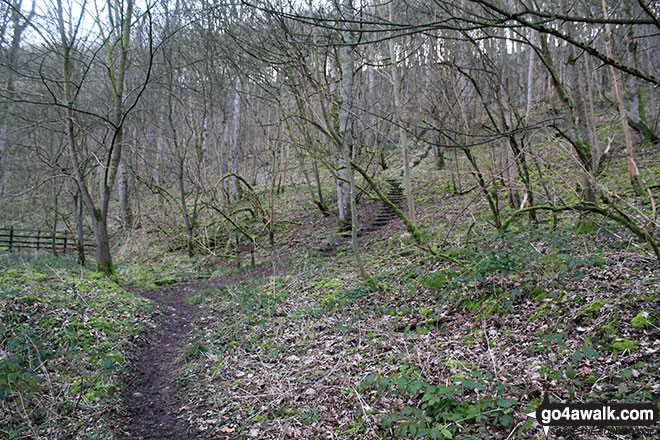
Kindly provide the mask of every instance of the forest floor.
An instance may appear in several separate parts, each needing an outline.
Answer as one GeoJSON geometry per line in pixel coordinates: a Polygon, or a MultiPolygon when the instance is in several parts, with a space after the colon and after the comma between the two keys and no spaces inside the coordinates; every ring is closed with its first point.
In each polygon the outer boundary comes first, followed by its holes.
{"type": "Polygon", "coordinates": [[[183,440],[199,438],[195,431],[182,416],[185,408],[179,396],[181,389],[176,373],[183,359],[190,356],[195,356],[195,345],[185,350],[195,324],[201,313],[200,308],[190,303],[190,298],[228,283],[242,282],[255,276],[273,275],[274,268],[259,267],[242,272],[231,280],[220,277],[181,282],[150,290],[143,290],[138,293],[155,302],[157,309],[155,320],[158,328],[149,334],[140,347],[136,347],[137,355],[128,368],[128,375],[123,392],[124,413],[123,428],[121,432],[116,432],[118,437],[128,440],[183,440]]]}
{"type": "MultiPolygon", "coordinates": [[[[657,326],[658,292],[657,262],[621,251],[608,253],[603,266],[584,266],[556,273],[562,280],[528,283],[501,266],[481,279],[470,270],[458,271],[444,263],[408,255],[369,265],[377,280],[376,286],[363,283],[351,276],[348,257],[298,260],[298,270],[291,275],[223,286],[203,293],[194,300],[203,307],[192,341],[198,352],[186,360],[180,373],[186,385],[187,417],[204,438],[265,438],[270,439],[499,438],[536,438],[542,429],[524,415],[539,404],[545,387],[555,401],[607,401],[658,402],[660,349],[657,326]]],[[[552,428],[558,439],[658,438],[657,427],[628,431],[552,428]]],[[[535,240],[532,244],[541,250],[542,243],[535,240]]],[[[581,265],[570,256],[567,263],[581,265]]],[[[530,272],[540,268],[532,262],[530,272]]],[[[495,258],[483,257],[490,264],[495,258]]]]}

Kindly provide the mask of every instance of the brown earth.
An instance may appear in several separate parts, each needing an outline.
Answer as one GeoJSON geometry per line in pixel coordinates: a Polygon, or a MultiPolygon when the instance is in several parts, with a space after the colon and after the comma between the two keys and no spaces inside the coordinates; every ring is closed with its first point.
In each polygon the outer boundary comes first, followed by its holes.
{"type": "Polygon", "coordinates": [[[187,422],[177,416],[181,407],[181,403],[177,396],[178,388],[174,381],[178,357],[190,334],[194,321],[199,317],[199,309],[185,301],[210,283],[208,279],[164,288],[143,294],[158,303],[160,316],[156,317],[160,327],[150,335],[130,370],[131,378],[127,382],[123,397],[127,418],[125,426],[119,438],[153,440],[160,439],[165,440],[192,439],[197,438],[195,434],[190,432],[187,422]]]}
{"type": "Polygon", "coordinates": [[[200,310],[186,300],[204,290],[225,284],[243,281],[255,277],[269,276],[282,270],[281,264],[260,266],[250,269],[246,269],[230,279],[216,278],[192,281],[164,287],[155,290],[140,292],[144,296],[153,300],[158,306],[155,319],[159,327],[148,336],[143,346],[138,349],[138,355],[129,369],[129,374],[123,394],[125,412],[121,428],[117,434],[118,439],[143,440],[184,440],[202,438],[201,434],[192,429],[183,417],[183,405],[178,396],[181,388],[176,382],[180,354],[187,343],[195,322],[200,315],[200,310]]]}

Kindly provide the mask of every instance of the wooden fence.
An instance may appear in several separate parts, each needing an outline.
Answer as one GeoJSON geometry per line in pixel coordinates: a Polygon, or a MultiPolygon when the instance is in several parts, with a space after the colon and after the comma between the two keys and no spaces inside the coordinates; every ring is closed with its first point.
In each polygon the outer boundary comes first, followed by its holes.
{"type": "MultiPolygon", "coordinates": [[[[65,253],[77,250],[77,244],[76,237],[71,235],[66,231],[56,233],[54,236],[52,232],[11,228],[0,228],[0,249],[12,251],[23,249],[38,250],[42,249],[56,254],[61,253],[65,253]]],[[[87,252],[91,250],[96,246],[93,242],[85,240],[84,247],[87,252]]]]}

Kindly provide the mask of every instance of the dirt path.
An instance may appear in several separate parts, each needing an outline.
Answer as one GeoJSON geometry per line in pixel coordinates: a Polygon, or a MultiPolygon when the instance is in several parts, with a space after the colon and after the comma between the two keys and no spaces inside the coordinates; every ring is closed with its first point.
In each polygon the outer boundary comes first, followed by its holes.
{"type": "Polygon", "coordinates": [[[149,336],[145,345],[130,370],[131,377],[126,386],[123,397],[127,412],[127,418],[124,429],[118,438],[136,440],[181,440],[198,438],[196,434],[191,432],[186,421],[176,417],[182,405],[177,396],[179,390],[174,382],[178,368],[177,359],[188,339],[200,312],[198,308],[187,303],[187,299],[201,290],[214,284],[208,280],[175,285],[144,293],[145,296],[155,301],[159,306],[161,314],[157,319],[160,327],[149,336]]]}
{"type": "Polygon", "coordinates": [[[160,310],[160,316],[156,318],[159,328],[149,335],[137,358],[129,369],[130,378],[127,382],[123,397],[126,412],[123,427],[118,435],[118,439],[135,440],[190,440],[203,438],[200,434],[193,431],[186,421],[178,417],[182,406],[177,396],[181,390],[175,382],[179,368],[178,357],[188,341],[196,320],[200,315],[200,310],[187,302],[187,299],[203,290],[225,284],[240,282],[256,277],[269,276],[283,272],[283,263],[288,260],[288,256],[280,254],[281,262],[273,265],[265,265],[250,269],[245,269],[230,279],[218,278],[186,282],[141,293],[146,297],[156,301],[160,310]]]}

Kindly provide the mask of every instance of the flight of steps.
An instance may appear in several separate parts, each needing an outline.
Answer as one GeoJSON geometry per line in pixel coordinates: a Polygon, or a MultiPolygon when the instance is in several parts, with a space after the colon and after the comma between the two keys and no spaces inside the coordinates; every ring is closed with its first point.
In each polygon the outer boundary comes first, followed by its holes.
{"type": "MultiPolygon", "coordinates": [[[[369,233],[377,230],[384,226],[397,217],[395,213],[387,205],[383,204],[381,207],[379,212],[373,222],[365,227],[360,229],[358,232],[358,236],[362,236],[369,233]]],[[[391,202],[398,207],[401,207],[405,199],[403,190],[400,179],[392,178],[387,178],[386,181],[389,185],[389,189],[386,195],[391,202]]]]}

